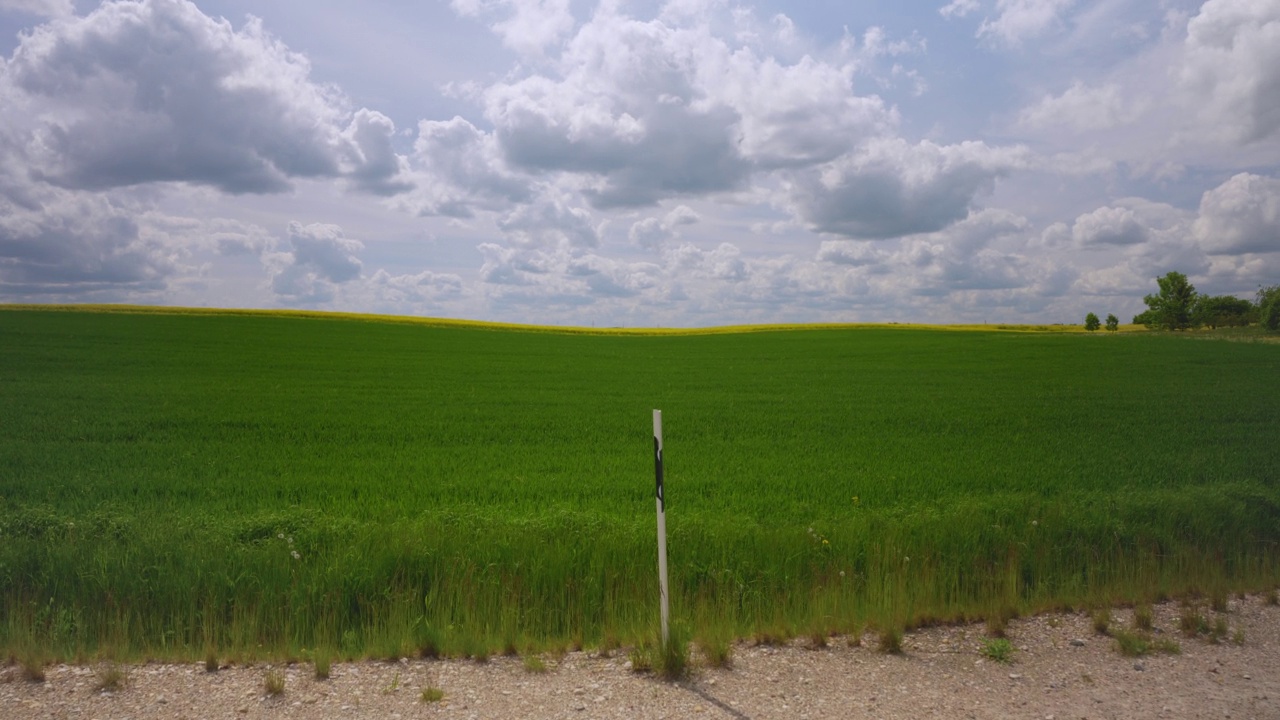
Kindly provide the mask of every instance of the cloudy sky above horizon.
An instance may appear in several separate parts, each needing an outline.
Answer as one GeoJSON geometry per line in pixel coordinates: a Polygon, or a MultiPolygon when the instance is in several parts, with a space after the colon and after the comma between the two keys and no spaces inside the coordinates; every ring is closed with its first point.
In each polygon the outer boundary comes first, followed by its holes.
{"type": "Polygon", "coordinates": [[[115,302],[216,307],[291,307],[574,325],[691,326],[764,322],[1081,322],[1087,311],[1130,319],[1167,270],[1185,272],[1201,292],[1251,297],[1258,286],[1280,284],[1280,0],[960,0],[785,3],[780,0],[373,0],[357,4],[327,0],[111,0],[0,0],[0,302],[115,302]]]}

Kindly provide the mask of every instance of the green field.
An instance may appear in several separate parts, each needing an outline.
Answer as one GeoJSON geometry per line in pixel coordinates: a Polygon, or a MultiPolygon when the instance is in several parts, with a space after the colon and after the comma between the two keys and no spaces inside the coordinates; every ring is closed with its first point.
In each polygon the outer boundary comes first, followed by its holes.
{"type": "Polygon", "coordinates": [[[651,409],[663,409],[673,616],[694,637],[809,634],[1178,596],[1273,588],[1280,577],[1280,344],[1198,341],[1177,333],[1078,334],[878,328],[779,329],[763,332],[655,335],[580,334],[267,314],[125,314],[0,308],[0,652],[82,658],[104,653],[165,658],[305,656],[320,649],[343,656],[476,655],[514,649],[636,642],[653,634],[657,617],[651,409]]]}

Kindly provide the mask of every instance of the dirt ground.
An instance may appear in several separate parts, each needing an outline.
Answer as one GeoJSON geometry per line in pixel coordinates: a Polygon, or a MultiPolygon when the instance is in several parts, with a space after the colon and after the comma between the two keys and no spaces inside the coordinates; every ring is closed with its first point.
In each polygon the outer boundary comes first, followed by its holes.
{"type": "MultiPolygon", "coordinates": [[[[1038,718],[1249,718],[1280,720],[1280,607],[1267,605],[1261,596],[1231,600],[1226,615],[1204,611],[1211,624],[1225,617],[1230,631],[1216,644],[1209,636],[1186,637],[1179,629],[1180,606],[1172,602],[1155,607],[1152,641],[1167,640],[1177,644],[1136,658],[1119,653],[1116,639],[1095,633],[1091,619],[1083,614],[1047,615],[1012,621],[1007,633],[1014,649],[1010,664],[984,657],[985,626],[936,627],[907,634],[901,655],[880,654],[871,635],[855,648],[844,638],[833,638],[827,648],[813,649],[807,639],[780,647],[736,646],[729,669],[696,668],[688,680],[674,684],[631,671],[626,654],[571,653],[558,660],[546,658],[546,673],[529,673],[519,658],[495,658],[487,663],[436,660],[334,664],[329,680],[317,680],[310,665],[230,667],[209,674],[202,664],[147,664],[127,667],[125,684],[114,692],[97,689],[102,666],[58,666],[47,668],[45,683],[27,681],[20,666],[0,667],[0,719],[71,718],[82,720],[117,718],[257,719],[382,718],[730,718],[1038,718]],[[284,691],[275,697],[265,692],[265,676],[272,670],[283,672],[284,691]],[[442,689],[443,700],[424,701],[423,689],[442,689]]],[[[1132,610],[1113,610],[1112,628],[1133,630],[1132,610]]]]}

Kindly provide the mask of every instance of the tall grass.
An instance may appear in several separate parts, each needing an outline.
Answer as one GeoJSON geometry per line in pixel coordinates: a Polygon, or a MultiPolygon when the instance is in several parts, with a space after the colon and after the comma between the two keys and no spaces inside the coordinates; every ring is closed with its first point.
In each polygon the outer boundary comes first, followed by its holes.
{"type": "Polygon", "coordinates": [[[908,330],[836,329],[663,337],[561,335],[305,317],[96,314],[0,310],[0,646],[16,657],[34,646],[63,659],[99,650],[180,658],[304,655],[307,648],[328,648],[341,657],[467,654],[647,639],[657,616],[649,409],[664,409],[673,612],[702,637],[906,627],[923,622],[1204,591],[1272,588],[1280,578],[1280,445],[1270,441],[1280,415],[1274,381],[1277,347],[1259,344],[1193,342],[1157,334],[1111,337],[908,330]]]}

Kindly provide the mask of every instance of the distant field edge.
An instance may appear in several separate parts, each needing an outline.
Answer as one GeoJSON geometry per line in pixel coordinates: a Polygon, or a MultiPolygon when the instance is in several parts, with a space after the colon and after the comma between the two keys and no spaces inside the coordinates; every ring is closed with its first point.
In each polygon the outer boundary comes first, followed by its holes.
{"type": "MultiPolygon", "coordinates": [[[[206,308],[120,304],[0,304],[0,311],[29,311],[175,315],[212,315],[344,320],[418,325],[427,327],[460,328],[583,335],[629,335],[636,336],[725,334],[804,330],[903,329],[955,331],[1086,334],[1084,327],[1077,325],[1045,324],[934,324],[889,322],[877,323],[778,323],[731,325],[687,328],[635,327],[589,327],[527,324],[474,320],[310,310],[234,308],[206,308]]],[[[1143,325],[1121,325],[1119,331],[1124,333],[1148,332],[1143,325]]]]}

